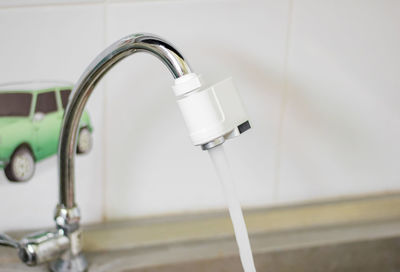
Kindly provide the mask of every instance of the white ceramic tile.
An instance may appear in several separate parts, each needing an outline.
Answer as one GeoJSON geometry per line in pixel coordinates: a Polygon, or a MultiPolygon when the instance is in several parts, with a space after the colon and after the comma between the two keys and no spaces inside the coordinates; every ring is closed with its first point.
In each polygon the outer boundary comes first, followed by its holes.
{"type": "Polygon", "coordinates": [[[279,197],[282,202],[395,190],[400,190],[400,91],[400,79],[398,75],[400,68],[400,38],[398,34],[400,26],[400,3],[395,1],[326,1],[309,0],[294,2],[292,31],[289,56],[289,96],[284,124],[279,197]]]}
{"type": "MultiPolygon", "coordinates": [[[[277,132],[280,106],[288,6],[286,1],[182,1],[172,2],[152,1],[128,4],[110,4],[107,18],[108,26],[107,31],[109,44],[126,35],[137,32],[151,32],[170,40],[180,48],[195,70],[203,75],[207,83],[233,76],[246,106],[254,128],[242,136],[225,144],[237,179],[237,186],[240,198],[245,206],[258,206],[271,202],[276,152],[277,132]]],[[[172,213],[225,207],[221,191],[207,154],[191,144],[170,87],[173,81],[168,71],[154,57],[147,55],[135,55],[121,63],[111,71],[107,81],[106,100],[106,152],[105,156],[107,168],[106,203],[107,218],[116,218],[163,213],[172,213]]]]}
{"type": "MultiPolygon", "coordinates": [[[[104,45],[104,7],[96,6],[75,7],[71,6],[61,6],[58,7],[24,8],[0,10],[0,34],[3,38],[0,44],[0,66],[1,82],[44,79],[61,79],[75,82],[85,68],[104,45]]],[[[58,200],[58,178],[56,162],[57,158],[53,157],[37,163],[37,170],[33,179],[26,183],[18,184],[13,184],[7,181],[3,173],[0,173],[0,196],[1,202],[0,213],[3,219],[0,223],[0,229],[41,227],[53,225],[52,219],[55,206],[58,200]]],[[[94,128],[94,147],[90,154],[77,158],[77,199],[82,211],[84,222],[92,222],[101,219],[102,198],[101,153],[102,135],[102,109],[103,99],[101,87],[98,89],[89,102],[88,109],[94,128]]]]}

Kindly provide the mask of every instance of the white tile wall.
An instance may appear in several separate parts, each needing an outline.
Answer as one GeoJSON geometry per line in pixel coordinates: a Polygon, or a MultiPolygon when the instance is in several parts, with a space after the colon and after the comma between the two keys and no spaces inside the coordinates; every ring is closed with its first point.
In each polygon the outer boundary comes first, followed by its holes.
{"type": "MultiPolygon", "coordinates": [[[[253,130],[225,145],[237,178],[236,185],[244,206],[261,206],[322,198],[396,190],[400,189],[399,157],[400,147],[396,140],[400,138],[400,80],[398,76],[400,61],[398,30],[400,25],[399,4],[394,1],[318,1],[312,0],[288,1],[226,1],[172,1],[87,1],[59,2],[51,0],[12,1],[2,0],[0,4],[0,67],[1,81],[25,80],[42,78],[76,80],[88,64],[101,49],[125,35],[136,32],[153,32],[171,41],[181,49],[195,70],[203,75],[206,81],[214,82],[228,76],[233,76],[252,120],[253,130]]],[[[95,147],[89,155],[78,159],[77,187],[78,199],[85,222],[128,217],[222,208],[224,204],[219,186],[206,153],[192,146],[171,90],[172,78],[158,60],[148,55],[135,55],[122,62],[107,75],[104,86],[98,87],[88,105],[95,128],[95,147]]],[[[56,161],[53,157],[38,164],[38,175],[27,184],[10,184],[0,174],[0,213],[8,219],[0,221],[0,229],[37,227],[52,224],[52,212],[57,201],[57,181],[56,161]]]]}
{"type": "Polygon", "coordinates": [[[288,67],[289,91],[283,128],[281,174],[279,185],[279,201],[289,201],[396,190],[400,189],[400,143],[400,76],[400,39],[398,35],[400,20],[397,15],[400,9],[400,3],[395,1],[318,1],[308,0],[294,3],[288,67]]]}

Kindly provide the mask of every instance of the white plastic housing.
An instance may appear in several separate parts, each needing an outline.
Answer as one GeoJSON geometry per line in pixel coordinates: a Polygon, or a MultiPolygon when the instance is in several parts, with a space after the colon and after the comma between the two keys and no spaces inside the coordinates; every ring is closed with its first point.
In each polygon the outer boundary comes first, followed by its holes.
{"type": "Polygon", "coordinates": [[[226,138],[234,137],[240,134],[238,127],[249,120],[242,104],[241,100],[231,78],[225,80],[209,87],[203,90],[188,91],[185,95],[177,101],[178,105],[181,110],[189,132],[192,141],[194,145],[202,145],[210,142],[222,136],[226,138]]]}

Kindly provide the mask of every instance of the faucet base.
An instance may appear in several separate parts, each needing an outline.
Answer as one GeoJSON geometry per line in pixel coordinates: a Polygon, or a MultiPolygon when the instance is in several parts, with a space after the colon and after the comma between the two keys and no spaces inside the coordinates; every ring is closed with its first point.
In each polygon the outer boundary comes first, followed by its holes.
{"type": "Polygon", "coordinates": [[[65,258],[67,259],[60,258],[50,263],[50,270],[54,272],[83,272],[87,271],[88,267],[88,264],[83,254],[82,253],[78,255],[71,258],[65,258]]]}

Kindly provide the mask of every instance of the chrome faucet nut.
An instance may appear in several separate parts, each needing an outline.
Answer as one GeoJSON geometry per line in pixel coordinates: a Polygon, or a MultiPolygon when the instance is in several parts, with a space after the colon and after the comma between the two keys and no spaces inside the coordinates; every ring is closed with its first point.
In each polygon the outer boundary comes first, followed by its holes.
{"type": "Polygon", "coordinates": [[[75,205],[71,208],[67,208],[63,205],[59,204],[56,207],[54,218],[57,227],[63,229],[67,234],[70,233],[75,232],[78,228],[79,230],[79,222],[81,217],[79,208],[75,205]]]}

